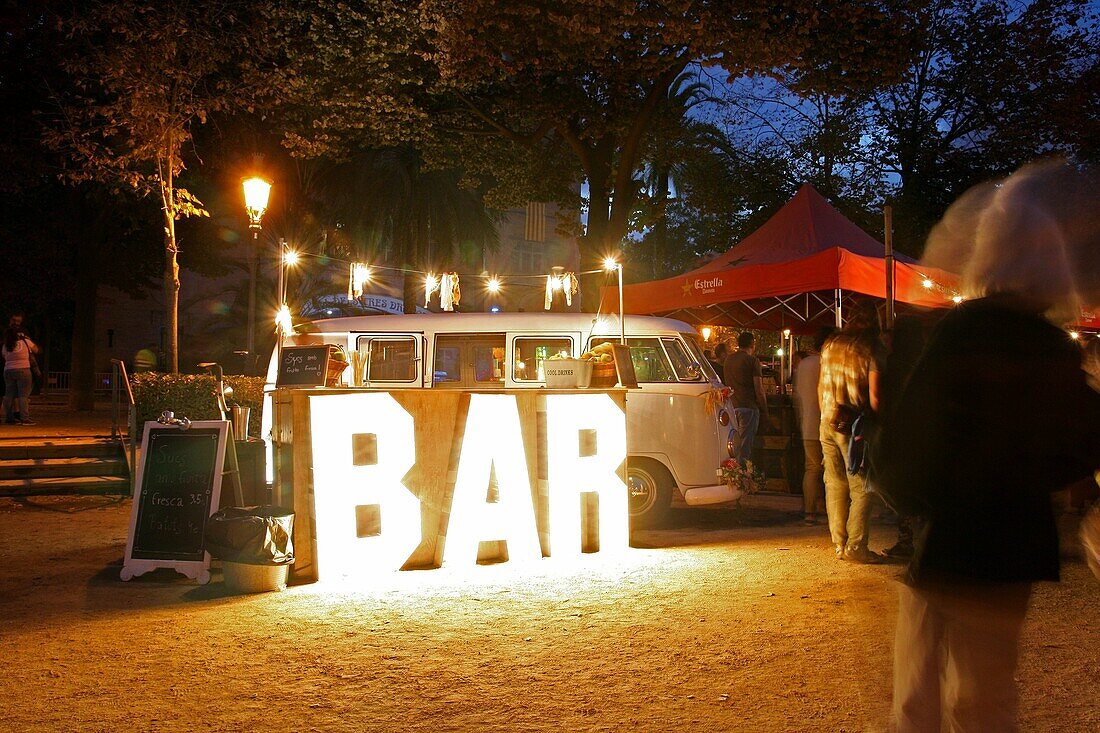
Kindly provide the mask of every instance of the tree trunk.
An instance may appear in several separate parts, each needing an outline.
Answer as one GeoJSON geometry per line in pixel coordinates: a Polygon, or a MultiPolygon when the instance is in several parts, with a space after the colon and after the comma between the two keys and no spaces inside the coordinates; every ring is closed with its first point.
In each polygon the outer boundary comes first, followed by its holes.
{"type": "Polygon", "coordinates": [[[420,294],[416,278],[409,272],[405,272],[403,276],[403,312],[406,314],[415,314],[420,294]]]}
{"type": "Polygon", "coordinates": [[[79,276],[75,279],[74,290],[75,306],[71,347],[69,406],[73,411],[89,411],[94,410],[96,309],[97,305],[97,284],[92,276],[79,276]]]}
{"type": "Polygon", "coordinates": [[[180,285],[178,276],[179,272],[173,222],[169,222],[165,238],[165,259],[164,282],[165,326],[167,338],[166,350],[167,360],[166,370],[172,374],[179,374],[178,327],[178,297],[180,285]]]}

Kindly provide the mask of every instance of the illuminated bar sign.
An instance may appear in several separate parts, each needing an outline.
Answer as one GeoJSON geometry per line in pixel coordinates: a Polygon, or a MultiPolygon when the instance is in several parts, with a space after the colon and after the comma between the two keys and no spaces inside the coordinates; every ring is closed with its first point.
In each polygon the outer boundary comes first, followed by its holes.
{"type": "Polygon", "coordinates": [[[413,567],[471,566],[479,560],[520,562],[579,555],[583,551],[613,552],[628,546],[627,490],[619,471],[626,457],[625,414],[621,395],[598,394],[490,394],[437,390],[309,395],[312,460],[315,561],[318,579],[413,567]]]}

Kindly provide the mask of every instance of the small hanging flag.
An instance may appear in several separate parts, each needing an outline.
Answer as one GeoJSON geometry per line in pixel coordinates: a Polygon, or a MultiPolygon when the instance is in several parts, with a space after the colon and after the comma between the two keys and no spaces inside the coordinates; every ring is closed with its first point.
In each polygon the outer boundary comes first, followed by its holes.
{"type": "Polygon", "coordinates": [[[579,284],[574,272],[567,272],[563,277],[562,284],[562,288],[565,294],[566,300],[568,306],[572,306],[572,296],[577,294],[579,290],[579,284]]]}
{"type": "Polygon", "coordinates": [[[554,293],[559,290],[563,292],[567,305],[572,306],[572,297],[577,294],[580,286],[574,272],[565,272],[562,268],[554,267],[552,273],[547,275],[544,302],[544,309],[548,310],[552,309],[554,293]]]}
{"type": "Polygon", "coordinates": [[[364,263],[355,262],[350,265],[349,274],[349,279],[348,300],[356,299],[362,296],[365,284],[370,281],[370,267],[364,263]]]}
{"type": "Polygon", "coordinates": [[[459,304],[461,294],[459,284],[459,275],[454,272],[444,273],[442,277],[440,300],[441,309],[448,312],[453,311],[455,306],[459,304]]]}

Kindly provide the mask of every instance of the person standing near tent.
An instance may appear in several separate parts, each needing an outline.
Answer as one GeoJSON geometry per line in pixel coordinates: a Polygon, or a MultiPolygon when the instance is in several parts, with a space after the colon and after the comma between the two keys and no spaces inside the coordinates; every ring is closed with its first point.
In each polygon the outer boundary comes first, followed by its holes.
{"type": "Polygon", "coordinates": [[[802,486],[804,509],[804,523],[810,525],[818,523],[817,513],[824,496],[823,470],[823,458],[820,436],[821,415],[818,399],[818,387],[820,379],[820,353],[828,339],[836,329],[832,327],[823,327],[813,336],[811,352],[800,360],[794,374],[794,385],[795,405],[798,413],[805,459],[802,486]]]}
{"type": "Polygon", "coordinates": [[[770,417],[762,380],[762,367],[755,355],[755,335],[749,331],[743,331],[738,338],[738,349],[726,357],[723,364],[723,382],[732,389],[733,418],[736,435],[734,439],[734,458],[743,464],[751,461],[754,439],[761,422],[761,413],[765,425],[770,424],[770,417]]]}
{"type": "Polygon", "coordinates": [[[882,353],[877,312],[873,303],[865,301],[855,307],[843,329],[827,341],[822,351],[819,396],[821,419],[819,435],[822,448],[829,529],[837,558],[862,563],[880,562],[883,558],[869,549],[869,522],[872,505],[865,479],[860,473],[849,472],[848,459],[851,427],[855,416],[874,412],[878,407],[879,374],[881,370],[882,353]]]}

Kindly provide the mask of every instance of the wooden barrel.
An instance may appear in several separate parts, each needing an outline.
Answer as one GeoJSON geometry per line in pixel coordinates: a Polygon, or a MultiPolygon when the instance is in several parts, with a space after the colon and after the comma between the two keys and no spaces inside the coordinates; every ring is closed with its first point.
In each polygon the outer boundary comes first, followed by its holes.
{"type": "Polygon", "coordinates": [[[592,376],[590,382],[590,386],[594,388],[610,388],[615,386],[618,382],[616,368],[613,362],[598,362],[593,364],[592,376]]]}

